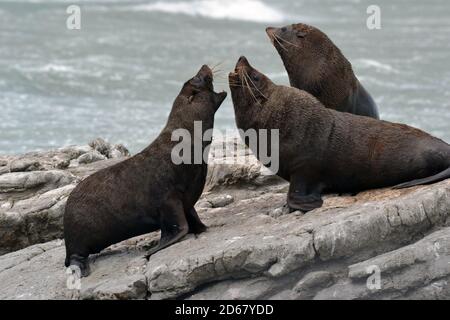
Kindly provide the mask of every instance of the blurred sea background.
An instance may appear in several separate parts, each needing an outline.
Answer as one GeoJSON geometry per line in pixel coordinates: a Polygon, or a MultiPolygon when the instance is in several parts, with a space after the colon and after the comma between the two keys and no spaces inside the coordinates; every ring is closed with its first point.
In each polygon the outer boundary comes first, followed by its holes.
{"type": "MultiPolygon", "coordinates": [[[[103,137],[114,143],[123,143],[134,153],[148,145],[164,126],[173,101],[184,82],[195,74],[202,64],[214,65],[221,62],[222,77],[215,80],[216,91],[229,90],[226,81],[227,75],[240,55],[246,55],[252,64],[280,84],[288,84],[288,79],[281,60],[265,34],[265,27],[301,22],[313,24],[329,35],[350,61],[357,76],[378,103],[382,119],[413,125],[450,143],[450,1],[388,0],[309,1],[305,0],[168,0],[133,1],[105,0],[68,1],[62,0],[0,0],[0,154],[12,154],[53,148],[71,144],[84,144],[97,137],[103,137]],[[382,30],[370,30],[366,27],[367,7],[372,4],[380,5],[382,30]],[[72,4],[81,6],[81,30],[66,29],[67,7],[72,4]]],[[[215,127],[221,129],[235,127],[232,103],[229,96],[216,115],[215,127]]]]}

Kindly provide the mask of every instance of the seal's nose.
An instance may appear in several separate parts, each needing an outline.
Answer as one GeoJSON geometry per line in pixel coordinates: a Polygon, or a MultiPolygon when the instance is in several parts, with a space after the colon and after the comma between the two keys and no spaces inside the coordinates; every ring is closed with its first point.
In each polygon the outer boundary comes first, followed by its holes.
{"type": "Polygon", "coordinates": [[[207,76],[211,76],[212,75],[212,71],[209,67],[208,65],[203,65],[200,70],[198,74],[199,75],[203,76],[203,77],[207,76]]]}
{"type": "Polygon", "coordinates": [[[266,32],[269,37],[273,37],[277,29],[278,28],[272,27],[267,27],[266,30],[266,32]]]}
{"type": "Polygon", "coordinates": [[[236,69],[240,67],[247,66],[249,66],[249,63],[246,57],[245,56],[241,56],[238,60],[238,61],[236,65],[236,69]]]}

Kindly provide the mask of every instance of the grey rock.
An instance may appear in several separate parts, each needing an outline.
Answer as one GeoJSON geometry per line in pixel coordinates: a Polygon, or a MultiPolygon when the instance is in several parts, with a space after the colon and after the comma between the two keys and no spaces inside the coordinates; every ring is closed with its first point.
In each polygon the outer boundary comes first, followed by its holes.
{"type": "Polygon", "coordinates": [[[304,214],[298,211],[293,212],[289,212],[289,208],[285,205],[286,206],[279,207],[272,210],[268,213],[269,216],[276,219],[288,214],[297,215],[302,215],[304,214]]]}
{"type": "Polygon", "coordinates": [[[34,159],[18,159],[16,160],[11,162],[10,165],[10,172],[15,172],[32,171],[41,170],[42,166],[39,161],[38,161],[34,159]]]}
{"type": "Polygon", "coordinates": [[[114,159],[108,159],[97,151],[87,146],[71,146],[44,152],[34,152],[16,156],[0,156],[0,163],[4,165],[0,166],[0,255],[15,250],[37,243],[41,243],[62,237],[63,231],[62,218],[67,197],[76,184],[88,175],[126,159],[125,154],[129,154],[125,147],[118,145],[114,147],[117,152],[114,159]],[[77,166],[68,166],[75,161],[77,166]]]}
{"type": "MultiPolygon", "coordinates": [[[[91,258],[91,276],[81,279],[81,290],[74,292],[66,288],[66,282],[52,280],[45,284],[30,275],[34,268],[40,267],[45,274],[55,272],[62,278],[67,277],[64,270],[55,271],[54,264],[32,258],[40,266],[27,264],[30,256],[40,252],[35,246],[0,257],[0,281],[8,281],[7,290],[2,293],[4,297],[17,298],[15,286],[32,287],[41,286],[45,292],[40,297],[56,297],[98,299],[148,298],[153,299],[180,298],[201,299],[211,297],[218,299],[278,299],[288,297],[294,299],[341,299],[382,298],[397,299],[417,297],[423,299],[431,297],[447,298],[449,293],[445,279],[450,278],[449,253],[450,226],[447,226],[450,212],[450,202],[445,200],[450,194],[450,180],[433,185],[404,190],[385,190],[363,193],[355,197],[332,197],[325,200],[324,207],[302,216],[287,215],[282,219],[274,219],[260,212],[269,205],[280,206],[285,199],[285,195],[267,191],[261,195],[237,200],[223,208],[207,208],[200,216],[209,227],[208,231],[196,237],[191,236],[153,255],[148,262],[144,258],[146,248],[154,246],[159,233],[145,235],[136,240],[130,239],[91,258]],[[404,217],[408,224],[394,223],[371,229],[366,226],[370,222],[379,223],[381,215],[393,221],[391,208],[401,208],[406,205],[411,211],[404,217]],[[378,265],[381,271],[381,290],[367,289],[367,266],[378,265]],[[14,281],[10,272],[19,266],[28,276],[14,281]],[[381,231],[383,235],[370,237],[365,233],[381,231]],[[427,215],[422,214],[425,202],[427,206],[427,215]],[[418,205],[414,208],[410,203],[414,198],[418,205]],[[352,234],[347,233],[346,226],[352,227],[352,234]],[[322,236],[327,230],[329,237],[322,236]]],[[[63,264],[64,250],[59,250],[51,260],[63,264]]]]}
{"type": "Polygon", "coordinates": [[[89,146],[100,153],[105,156],[108,156],[110,151],[112,147],[110,143],[105,140],[101,138],[97,138],[89,143],[89,146]]]}
{"type": "Polygon", "coordinates": [[[209,202],[213,208],[225,207],[226,206],[230,204],[234,201],[234,199],[231,195],[225,194],[226,195],[222,195],[218,196],[208,199],[209,202]]]}
{"type": "Polygon", "coordinates": [[[209,191],[221,186],[242,185],[252,184],[258,186],[283,182],[283,180],[272,173],[260,163],[247,147],[239,139],[228,142],[215,141],[212,145],[208,161],[209,164],[205,190],[209,191]],[[223,151],[219,153],[222,142],[228,152],[223,151]]]}
{"type": "Polygon", "coordinates": [[[2,254],[16,250],[38,243],[49,241],[55,239],[62,238],[63,234],[63,216],[65,204],[68,196],[76,185],[70,184],[30,198],[16,201],[0,207],[0,254],[2,254]]]}
{"type": "Polygon", "coordinates": [[[59,153],[63,154],[68,156],[70,160],[75,159],[82,155],[83,154],[93,150],[91,146],[87,145],[83,145],[79,146],[71,146],[65,147],[58,149],[59,153]]]}
{"type": "Polygon", "coordinates": [[[297,299],[311,299],[314,295],[313,293],[318,291],[320,289],[328,287],[333,284],[334,279],[333,274],[327,271],[315,271],[317,272],[312,272],[303,277],[294,287],[293,290],[294,293],[292,298],[297,299]]]}
{"type": "Polygon", "coordinates": [[[431,234],[415,243],[349,266],[348,271],[348,277],[342,279],[334,285],[318,293],[316,298],[325,299],[333,298],[346,299],[366,299],[386,297],[400,299],[409,297],[410,298],[432,299],[437,297],[443,299],[450,299],[450,292],[447,280],[450,276],[450,227],[446,227],[431,234]],[[377,286],[377,277],[379,281],[377,286]]]}
{"type": "Polygon", "coordinates": [[[128,149],[122,144],[116,144],[111,150],[108,156],[110,158],[121,158],[130,156],[130,153],[128,149]]]}
{"type": "Polygon", "coordinates": [[[76,177],[69,172],[58,170],[53,170],[49,171],[16,172],[0,175],[0,201],[15,201],[31,197],[38,194],[41,194],[50,190],[59,188],[75,181],[76,177]]]}
{"type": "Polygon", "coordinates": [[[212,208],[212,204],[208,201],[204,200],[199,200],[196,204],[195,206],[197,209],[212,208]]]}
{"type": "Polygon", "coordinates": [[[0,257],[0,281],[1,285],[0,296],[0,300],[9,299],[25,300],[46,299],[70,299],[70,292],[67,291],[67,277],[64,266],[64,246],[62,240],[55,240],[43,245],[39,244],[22,250],[4,255],[0,257]]]}
{"type": "Polygon", "coordinates": [[[79,164],[86,164],[104,160],[108,158],[102,154],[98,151],[97,150],[93,150],[83,154],[77,159],[79,164]]]}
{"type": "Polygon", "coordinates": [[[114,260],[110,254],[96,256],[91,264],[91,273],[89,277],[82,279],[82,285],[79,294],[80,298],[85,299],[142,299],[147,297],[147,281],[144,272],[147,260],[139,253],[118,250],[114,252],[114,260]]]}

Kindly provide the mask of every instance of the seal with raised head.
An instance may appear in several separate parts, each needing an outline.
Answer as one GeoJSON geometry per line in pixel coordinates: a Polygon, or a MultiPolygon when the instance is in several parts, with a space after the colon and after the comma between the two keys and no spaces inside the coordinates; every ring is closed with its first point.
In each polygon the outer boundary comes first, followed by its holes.
{"type": "MultiPolygon", "coordinates": [[[[205,64],[196,75],[184,84],[172,107],[167,123],[157,138],[143,151],[120,163],[97,172],[83,180],[72,192],[68,198],[64,216],[64,234],[66,250],[65,266],[79,266],[83,277],[88,274],[88,256],[116,243],[129,238],[161,229],[160,243],[148,252],[147,257],[156,252],[176,242],[188,233],[200,233],[206,230],[206,226],[200,221],[194,206],[203,191],[207,172],[207,164],[203,161],[199,164],[174,164],[171,155],[173,147],[180,142],[172,141],[172,131],[179,129],[188,130],[191,134],[192,149],[194,149],[194,140],[201,138],[194,136],[194,122],[201,121],[203,133],[213,127],[215,113],[226,97],[226,92],[216,93],[213,88],[213,73],[205,64]]],[[[204,151],[211,142],[205,141],[197,141],[204,151]]]]}
{"type": "Polygon", "coordinates": [[[296,88],[276,85],[266,76],[252,67],[245,57],[240,57],[235,70],[229,74],[229,79],[237,126],[244,131],[250,129],[279,129],[279,176],[290,182],[287,203],[291,210],[308,211],[322,206],[322,194],[327,192],[340,193],[354,193],[369,189],[393,186],[403,188],[423,184],[433,183],[450,177],[450,145],[418,129],[408,126],[345,113],[326,108],[312,95],[296,88]]]}
{"type": "Polygon", "coordinates": [[[351,64],[345,57],[337,46],[320,30],[312,26],[299,23],[278,28],[268,27],[266,31],[272,43],[280,55],[288,74],[291,86],[308,92],[317,98],[325,107],[340,111],[379,119],[378,109],[373,99],[354,74],[351,64]]]}

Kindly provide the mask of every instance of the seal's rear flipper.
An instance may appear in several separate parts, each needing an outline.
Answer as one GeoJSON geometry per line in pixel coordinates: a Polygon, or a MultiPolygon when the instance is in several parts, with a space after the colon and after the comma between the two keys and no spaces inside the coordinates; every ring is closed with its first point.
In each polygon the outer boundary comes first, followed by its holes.
{"type": "Polygon", "coordinates": [[[435,175],[425,178],[421,179],[417,179],[412,181],[400,184],[393,187],[393,189],[400,189],[421,185],[423,185],[435,183],[450,178],[450,168],[447,169],[435,175]]]}
{"type": "Polygon", "coordinates": [[[80,277],[86,277],[90,274],[90,270],[89,266],[88,259],[87,257],[83,257],[79,255],[75,254],[72,254],[69,259],[66,259],[66,267],[68,263],[68,267],[78,272],[80,277]]]}

